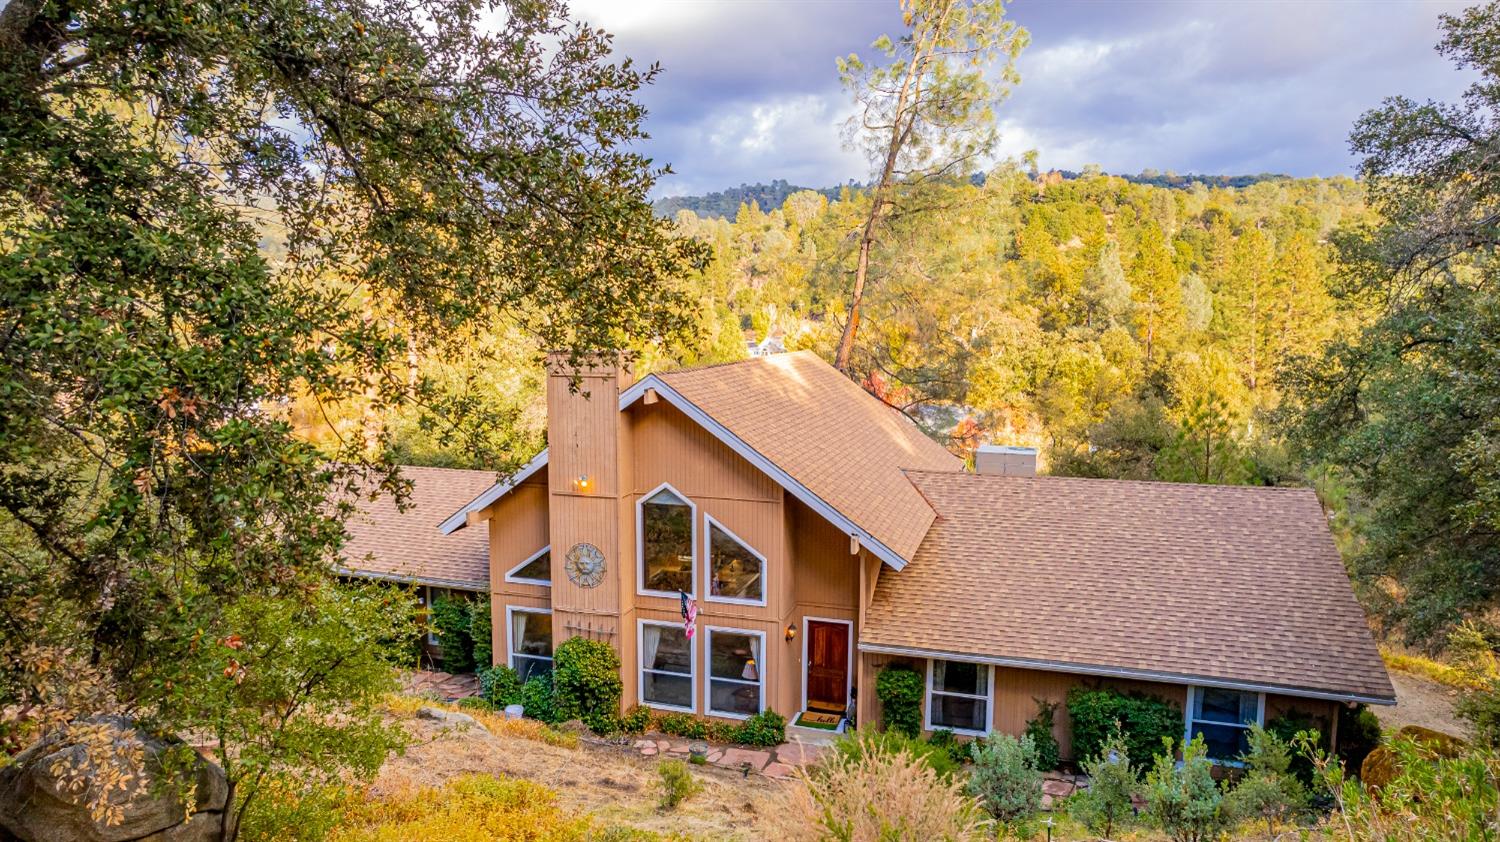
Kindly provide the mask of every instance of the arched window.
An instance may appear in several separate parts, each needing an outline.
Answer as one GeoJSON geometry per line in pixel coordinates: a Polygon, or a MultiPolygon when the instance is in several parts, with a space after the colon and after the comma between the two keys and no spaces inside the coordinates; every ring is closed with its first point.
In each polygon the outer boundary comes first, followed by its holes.
{"type": "Polygon", "coordinates": [[[643,594],[675,597],[680,592],[693,593],[696,528],[696,506],[668,484],[664,483],[637,503],[638,550],[639,558],[639,592],[643,594]]]}

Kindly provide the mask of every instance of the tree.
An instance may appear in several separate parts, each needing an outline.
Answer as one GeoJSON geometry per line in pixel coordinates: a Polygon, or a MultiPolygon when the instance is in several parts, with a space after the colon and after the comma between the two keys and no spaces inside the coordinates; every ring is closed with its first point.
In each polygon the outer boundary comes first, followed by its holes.
{"type": "MultiPolygon", "coordinates": [[[[504,318],[545,346],[583,352],[625,350],[636,337],[674,337],[686,322],[678,275],[698,261],[702,249],[653,216],[644,198],[659,173],[629,145],[643,136],[635,94],[657,71],[611,61],[608,35],[571,21],[549,0],[485,8],[457,0],[236,5],[177,0],[154,4],[14,1],[0,9],[0,394],[0,586],[6,605],[0,636],[0,731],[17,743],[79,713],[119,707],[173,728],[189,722],[163,678],[188,631],[210,641],[246,636],[246,607],[326,585],[353,496],[404,491],[399,475],[379,452],[386,434],[333,435],[322,449],[298,437],[285,415],[298,395],[327,410],[355,400],[374,413],[417,405],[451,429],[485,415],[409,369],[411,349],[440,349],[480,321],[504,318]]],[[[299,760],[336,763],[339,745],[299,760]]],[[[318,618],[292,614],[297,629],[318,618]]]]}
{"type": "Polygon", "coordinates": [[[992,151],[998,139],[993,109],[1018,79],[1013,63],[1030,38],[1025,31],[1004,18],[1004,0],[902,0],[903,20],[909,31],[897,41],[883,35],[872,46],[890,61],[885,65],[868,65],[856,53],[837,60],[841,81],[855,100],[858,113],[848,124],[852,143],[865,152],[872,165],[870,204],[862,223],[844,327],[835,357],[835,366],[848,373],[870,268],[871,251],[881,234],[881,225],[891,213],[899,212],[911,194],[930,181],[969,175],[967,170],[992,151]],[[992,62],[1004,58],[997,80],[988,79],[992,62]]]}
{"type": "Polygon", "coordinates": [[[1133,799],[1140,791],[1138,767],[1131,764],[1123,730],[1117,722],[1097,755],[1083,761],[1082,767],[1090,780],[1089,787],[1076,793],[1067,803],[1070,816],[1106,839],[1113,839],[1113,830],[1134,815],[1133,799]]]}
{"type": "Polygon", "coordinates": [[[1108,241],[1101,247],[1097,260],[1088,268],[1083,277],[1082,294],[1086,309],[1086,324],[1104,329],[1124,319],[1132,305],[1131,290],[1120,261],[1118,245],[1113,241],[1108,241]]]}
{"type": "Polygon", "coordinates": [[[1147,367],[1151,365],[1154,355],[1172,328],[1181,322],[1182,296],[1181,285],[1171,250],[1160,227],[1153,223],[1147,223],[1142,229],[1136,255],[1131,264],[1129,278],[1135,302],[1135,322],[1137,333],[1144,345],[1147,367]]]}
{"type": "Polygon", "coordinates": [[[1329,463],[1349,484],[1366,515],[1351,566],[1369,603],[1411,642],[1439,645],[1446,629],[1494,604],[1500,593],[1500,381],[1500,296],[1497,292],[1500,221],[1492,211],[1500,190],[1500,166],[1490,152],[1500,140],[1500,59],[1493,47],[1500,38],[1500,5],[1491,3],[1443,17],[1439,52],[1481,76],[1459,103],[1418,103],[1396,96],[1359,119],[1351,136],[1371,202],[1382,219],[1347,227],[1335,237],[1342,263],[1337,301],[1344,314],[1374,314],[1355,336],[1335,339],[1322,354],[1309,354],[1291,367],[1286,378],[1300,404],[1291,416],[1293,435],[1306,459],[1329,463]]]}

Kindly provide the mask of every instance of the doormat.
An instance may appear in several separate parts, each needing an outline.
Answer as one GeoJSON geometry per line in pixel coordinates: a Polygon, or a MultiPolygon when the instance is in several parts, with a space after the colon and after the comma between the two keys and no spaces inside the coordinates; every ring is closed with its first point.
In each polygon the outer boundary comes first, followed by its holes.
{"type": "Polygon", "coordinates": [[[842,718],[840,715],[811,711],[803,711],[793,724],[801,726],[829,730],[836,730],[842,718]]]}

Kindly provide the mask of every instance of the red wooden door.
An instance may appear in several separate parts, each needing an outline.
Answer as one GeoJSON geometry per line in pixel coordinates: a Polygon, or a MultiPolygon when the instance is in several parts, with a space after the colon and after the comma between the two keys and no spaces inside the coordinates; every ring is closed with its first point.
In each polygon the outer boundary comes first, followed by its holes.
{"type": "Polygon", "coordinates": [[[807,705],[810,710],[822,710],[841,714],[846,710],[849,667],[848,625],[811,620],[807,624],[808,661],[807,666],[807,705]]]}

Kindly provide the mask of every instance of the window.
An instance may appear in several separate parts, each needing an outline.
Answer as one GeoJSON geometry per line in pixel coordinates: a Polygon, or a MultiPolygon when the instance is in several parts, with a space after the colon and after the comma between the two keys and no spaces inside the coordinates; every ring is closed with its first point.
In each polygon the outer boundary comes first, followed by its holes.
{"type": "Polygon", "coordinates": [[[647,705],[694,712],[694,662],[691,644],[682,625],[641,621],[639,625],[639,653],[641,669],[640,686],[640,702],[647,705]]]}
{"type": "Polygon", "coordinates": [[[711,517],[706,517],[708,536],[708,565],[709,575],[708,600],[713,601],[735,602],[765,605],[764,586],[765,559],[711,517]]]}
{"type": "Polygon", "coordinates": [[[551,586],[550,553],[550,545],[529,557],[505,574],[504,581],[547,586],[551,586]]]}
{"type": "Polygon", "coordinates": [[[708,712],[715,715],[742,718],[761,712],[763,701],[763,633],[710,627],[707,631],[707,649],[710,666],[708,689],[708,712]]]}
{"type": "Polygon", "coordinates": [[[992,668],[986,665],[960,661],[931,660],[929,664],[926,728],[930,730],[942,728],[965,734],[982,735],[988,732],[990,717],[989,712],[992,687],[992,668]]]}
{"type": "Polygon", "coordinates": [[[1261,723],[1263,717],[1264,695],[1260,693],[1205,687],[1189,687],[1186,736],[1189,740],[1200,733],[1204,738],[1208,757],[1222,764],[1234,764],[1248,749],[1248,730],[1250,725],[1261,723]]]}
{"type": "Polygon", "coordinates": [[[550,610],[507,607],[509,626],[509,665],[517,671],[522,682],[535,675],[543,675],[551,672],[553,664],[552,618],[550,610]]]}
{"type": "Polygon", "coordinates": [[[666,483],[638,503],[638,527],[640,535],[640,589],[642,593],[675,596],[680,592],[693,593],[693,573],[696,508],[666,483]]]}

